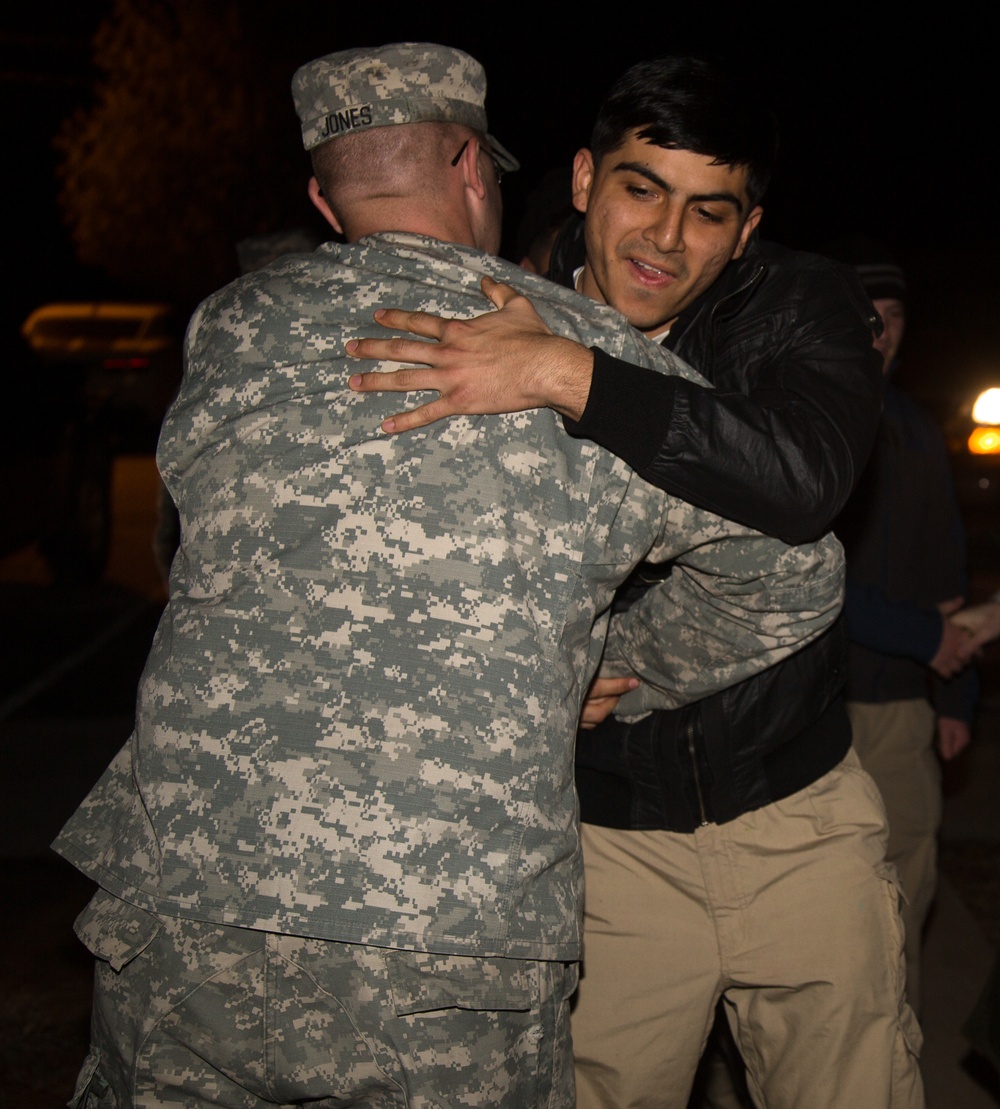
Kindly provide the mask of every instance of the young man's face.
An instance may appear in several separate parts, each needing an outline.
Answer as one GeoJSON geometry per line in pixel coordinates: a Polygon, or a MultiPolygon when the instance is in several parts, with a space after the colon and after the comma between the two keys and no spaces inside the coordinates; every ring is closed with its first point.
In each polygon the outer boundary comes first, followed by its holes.
{"type": "Polygon", "coordinates": [[[575,207],[586,214],[585,235],[587,256],[580,291],[623,312],[634,326],[652,337],[666,329],[686,307],[713,283],[729,260],[741,254],[762,213],[760,206],[750,209],[746,188],[747,168],[712,164],[711,158],[683,150],[665,149],[638,138],[634,131],[620,148],[607,153],[596,168],[589,150],[580,150],[574,164],[573,194],[575,207]]]}

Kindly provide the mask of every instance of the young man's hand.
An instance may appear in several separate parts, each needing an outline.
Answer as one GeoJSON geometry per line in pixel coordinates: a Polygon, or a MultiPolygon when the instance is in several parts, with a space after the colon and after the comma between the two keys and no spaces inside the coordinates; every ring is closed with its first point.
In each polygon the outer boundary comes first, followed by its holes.
{"type": "Polygon", "coordinates": [[[581,712],[579,725],[581,729],[591,729],[605,720],[613,711],[621,697],[639,686],[639,680],[633,677],[595,677],[590,687],[581,712]]]}
{"type": "Polygon", "coordinates": [[[574,420],[582,416],[590,389],[594,355],[578,343],[552,335],[529,301],[509,286],[484,278],[481,289],[498,310],[470,320],[448,320],[427,313],[385,309],[375,312],[376,321],[387,328],[410,333],[435,342],[399,338],[351,340],[346,351],[353,357],[420,364],[425,368],[353,375],[349,387],[361,392],[435,390],[439,398],[383,421],[382,429],[387,432],[409,431],[455,414],[495,414],[549,406],[574,420]]]}

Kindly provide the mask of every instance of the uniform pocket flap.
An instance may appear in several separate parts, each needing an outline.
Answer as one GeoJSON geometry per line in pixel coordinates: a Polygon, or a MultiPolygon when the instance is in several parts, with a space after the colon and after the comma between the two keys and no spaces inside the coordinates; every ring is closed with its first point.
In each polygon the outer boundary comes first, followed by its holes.
{"type": "Polygon", "coordinates": [[[570,1000],[578,988],[580,976],[580,966],[579,962],[570,962],[565,964],[566,970],[563,992],[560,999],[564,1001],[570,1000]]]}
{"type": "Polygon", "coordinates": [[[116,897],[104,890],[98,891],[75,921],[74,930],[81,941],[96,958],[107,961],[116,972],[147,948],[160,930],[159,921],[151,914],[116,897]]]}
{"type": "Polygon", "coordinates": [[[394,951],[387,953],[386,962],[396,1013],[402,1015],[446,1009],[530,1011],[533,1003],[534,963],[513,959],[454,956],[417,952],[394,951]]]}
{"type": "Polygon", "coordinates": [[[69,1109],[114,1109],[118,1104],[117,1098],[109,1085],[99,1071],[101,1060],[100,1052],[95,1049],[89,1053],[79,1074],[73,1096],[67,1104],[69,1109]]]}

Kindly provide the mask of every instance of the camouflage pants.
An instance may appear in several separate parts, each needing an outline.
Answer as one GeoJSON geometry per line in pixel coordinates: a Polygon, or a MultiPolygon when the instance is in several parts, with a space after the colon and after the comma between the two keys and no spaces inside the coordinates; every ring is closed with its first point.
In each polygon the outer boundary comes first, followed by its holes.
{"type": "Polygon", "coordinates": [[[568,1004],[577,976],[573,964],[418,953],[315,940],[151,915],[100,890],[77,922],[77,933],[97,959],[91,1048],[70,1106],[80,1109],[225,1106],[242,1109],[293,1105],[384,1107],[506,1106],[510,1109],[571,1109],[574,1102],[568,1004]]]}

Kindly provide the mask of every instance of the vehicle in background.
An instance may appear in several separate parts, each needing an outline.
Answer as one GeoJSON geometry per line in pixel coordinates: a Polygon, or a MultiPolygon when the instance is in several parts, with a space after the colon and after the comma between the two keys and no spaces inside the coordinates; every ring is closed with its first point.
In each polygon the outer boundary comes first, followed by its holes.
{"type": "Polygon", "coordinates": [[[163,415],[180,382],[179,342],[171,306],[160,303],[85,302],[48,304],[31,313],[22,327],[22,334],[42,364],[53,369],[82,369],[84,415],[98,423],[96,429],[107,441],[114,453],[147,453],[154,449],[163,415]]]}
{"type": "Polygon", "coordinates": [[[181,368],[179,334],[169,305],[154,303],[87,302],[48,304],[32,312],[22,326],[21,336],[4,343],[10,417],[7,435],[0,445],[0,555],[37,541],[57,582],[83,583],[99,579],[106,565],[110,544],[112,466],[116,455],[152,453],[163,415],[179,384],[181,368]]]}

